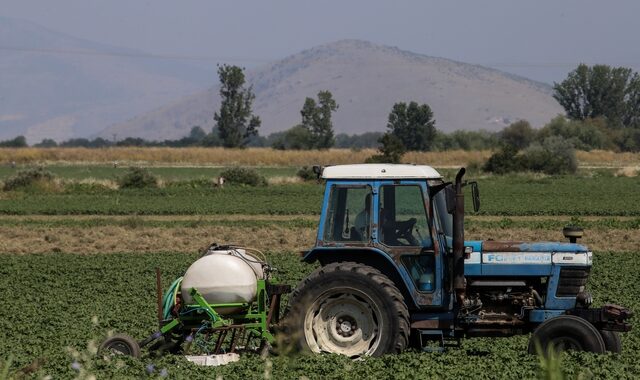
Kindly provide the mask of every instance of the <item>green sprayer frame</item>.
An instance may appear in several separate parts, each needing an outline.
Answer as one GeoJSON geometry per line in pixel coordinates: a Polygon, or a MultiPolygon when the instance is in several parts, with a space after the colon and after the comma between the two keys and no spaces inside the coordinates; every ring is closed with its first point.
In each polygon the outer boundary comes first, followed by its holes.
{"type": "Polygon", "coordinates": [[[231,303],[209,304],[196,288],[190,288],[190,295],[195,303],[187,305],[175,305],[171,313],[164,313],[159,271],[157,273],[159,331],[138,343],[142,347],[156,341],[149,350],[156,350],[185,353],[189,351],[192,342],[198,334],[203,334],[206,341],[213,339],[216,341],[215,348],[210,353],[216,354],[236,351],[240,345],[245,348],[250,340],[260,340],[260,347],[266,343],[273,344],[275,339],[271,331],[271,324],[279,322],[281,295],[290,292],[291,287],[287,285],[273,284],[264,279],[257,280],[256,298],[254,302],[244,303],[231,303]],[[242,312],[226,315],[218,311],[229,308],[238,309],[242,312]],[[243,341],[248,343],[242,346],[243,341]]]}

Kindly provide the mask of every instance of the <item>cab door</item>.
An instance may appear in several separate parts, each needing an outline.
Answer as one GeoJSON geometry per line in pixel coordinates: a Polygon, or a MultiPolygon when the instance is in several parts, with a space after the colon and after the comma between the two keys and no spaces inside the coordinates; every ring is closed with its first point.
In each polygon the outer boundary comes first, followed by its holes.
{"type": "Polygon", "coordinates": [[[432,235],[433,227],[427,213],[429,198],[425,181],[378,181],[376,184],[374,226],[377,226],[376,244],[393,259],[416,304],[423,307],[442,306],[442,274],[440,260],[432,235]]]}

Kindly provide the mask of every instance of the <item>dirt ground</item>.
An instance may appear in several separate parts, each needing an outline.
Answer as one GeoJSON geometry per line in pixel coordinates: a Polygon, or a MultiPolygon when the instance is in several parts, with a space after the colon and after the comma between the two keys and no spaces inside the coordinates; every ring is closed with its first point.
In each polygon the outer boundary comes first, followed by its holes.
{"type": "MultiPolygon", "coordinates": [[[[143,227],[131,228],[120,226],[79,227],[37,227],[27,226],[0,226],[0,252],[11,254],[47,253],[63,252],[68,253],[159,252],[196,252],[213,242],[243,245],[263,250],[296,252],[308,249],[314,244],[316,233],[315,228],[294,228],[277,225],[262,227],[212,226],[184,227],[143,227]]],[[[581,242],[587,244],[592,251],[636,251],[640,249],[640,230],[604,229],[588,230],[581,242]]],[[[471,240],[478,239],[540,241],[565,241],[561,231],[537,229],[518,228],[493,229],[474,227],[467,230],[466,239],[471,240]]]]}

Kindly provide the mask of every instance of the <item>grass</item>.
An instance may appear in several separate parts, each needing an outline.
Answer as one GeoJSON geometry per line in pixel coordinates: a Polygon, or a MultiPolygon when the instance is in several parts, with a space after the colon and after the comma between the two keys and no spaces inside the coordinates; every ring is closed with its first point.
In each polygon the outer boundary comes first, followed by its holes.
{"type": "MultiPolygon", "coordinates": [[[[12,214],[25,215],[34,214],[57,215],[79,214],[94,215],[171,215],[224,215],[228,214],[267,215],[317,215],[320,211],[323,189],[323,185],[315,183],[287,183],[265,187],[226,186],[220,189],[198,181],[186,182],[167,183],[165,188],[137,190],[116,190],[99,186],[71,184],[63,192],[0,192],[0,214],[12,214]]],[[[490,176],[478,178],[481,198],[481,214],[504,216],[533,215],[613,216],[640,216],[640,177],[616,177],[608,175],[551,177],[526,175],[490,176]]]]}
{"type": "MultiPolygon", "coordinates": [[[[180,275],[198,255],[194,254],[158,252],[145,254],[81,255],[68,254],[24,255],[0,255],[0,298],[11,302],[11,307],[0,308],[0,351],[4,358],[13,355],[11,373],[34,363],[36,377],[73,378],[79,374],[70,366],[76,359],[80,368],[99,378],[140,378],[146,376],[145,367],[152,363],[159,370],[166,367],[170,378],[214,378],[219,375],[226,379],[247,378],[261,378],[269,367],[273,379],[298,379],[305,376],[311,379],[426,378],[534,378],[540,374],[540,363],[536,357],[526,354],[527,337],[464,339],[460,347],[452,347],[445,353],[422,353],[414,351],[354,362],[344,357],[324,355],[294,357],[280,356],[265,360],[250,355],[241,357],[240,362],[221,367],[196,367],[179,356],[159,359],[144,357],[139,360],[120,358],[112,361],[94,360],[91,354],[74,356],[71,352],[88,353],[110,331],[126,332],[141,339],[155,328],[154,267],[161,267],[165,286],[170,279],[180,275]]],[[[608,253],[598,252],[595,257],[594,267],[589,285],[597,304],[612,302],[624,304],[634,310],[640,309],[640,302],[636,296],[640,291],[635,272],[637,252],[608,253]]],[[[640,330],[636,329],[623,335],[623,351],[621,355],[564,354],[562,360],[564,371],[569,378],[581,373],[591,373],[596,378],[632,378],[640,376],[640,364],[637,359],[637,351],[640,347],[640,330]]],[[[284,283],[295,284],[313,268],[299,262],[292,252],[270,251],[269,260],[279,269],[278,276],[284,283]]],[[[631,322],[637,324],[638,318],[634,317],[631,322]]]]}
{"type": "MultiPolygon", "coordinates": [[[[63,165],[56,164],[52,165],[47,165],[46,169],[60,178],[74,180],[94,179],[99,180],[114,180],[126,173],[128,166],[122,165],[115,167],[112,165],[63,165]]],[[[181,181],[197,179],[212,179],[218,177],[225,167],[202,167],[150,166],[149,171],[166,181],[181,181]]],[[[277,177],[287,177],[296,175],[297,168],[293,167],[259,167],[258,172],[268,178],[277,177]]],[[[25,166],[21,165],[15,168],[8,166],[0,166],[0,180],[3,180],[13,175],[25,166]]]]}

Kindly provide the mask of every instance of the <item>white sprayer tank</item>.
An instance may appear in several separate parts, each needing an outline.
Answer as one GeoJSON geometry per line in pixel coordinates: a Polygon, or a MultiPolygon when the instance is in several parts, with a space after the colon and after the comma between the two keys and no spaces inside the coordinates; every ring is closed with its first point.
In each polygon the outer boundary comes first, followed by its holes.
{"type": "MultiPolygon", "coordinates": [[[[206,301],[210,304],[235,303],[247,303],[255,300],[257,288],[257,279],[263,279],[264,275],[261,262],[242,248],[223,250],[212,250],[192,264],[187,270],[182,280],[181,291],[183,300],[187,305],[196,303],[190,295],[191,288],[196,288],[206,301]]],[[[240,308],[215,308],[219,314],[229,314],[238,312],[240,308]]]]}

